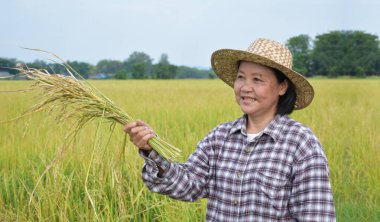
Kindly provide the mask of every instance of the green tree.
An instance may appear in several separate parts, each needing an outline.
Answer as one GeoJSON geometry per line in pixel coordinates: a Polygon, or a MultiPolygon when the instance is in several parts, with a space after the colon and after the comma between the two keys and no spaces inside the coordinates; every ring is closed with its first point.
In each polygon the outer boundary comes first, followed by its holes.
{"type": "Polygon", "coordinates": [[[118,79],[128,79],[128,74],[126,70],[125,69],[121,69],[117,71],[115,75],[115,78],[118,79]]]}
{"type": "Polygon", "coordinates": [[[4,71],[9,73],[12,74],[17,74],[18,72],[12,68],[15,68],[18,62],[16,59],[12,59],[2,58],[0,56],[0,71],[4,71]]]}
{"type": "Polygon", "coordinates": [[[67,70],[66,69],[63,65],[55,63],[50,64],[48,65],[50,70],[48,70],[52,72],[50,73],[63,74],[67,74],[67,70]]]}
{"type": "Polygon", "coordinates": [[[26,63],[26,67],[31,68],[47,70],[49,73],[62,74],[67,74],[67,70],[66,69],[63,65],[56,63],[48,63],[43,60],[39,60],[37,59],[30,63],[26,63]]]}
{"type": "Polygon", "coordinates": [[[293,55],[293,69],[298,72],[303,74],[308,75],[310,70],[310,64],[311,42],[311,38],[307,35],[303,34],[291,38],[286,42],[286,46],[289,48],[293,55]]]}
{"type": "Polygon", "coordinates": [[[41,69],[47,70],[49,73],[62,74],[67,74],[67,70],[66,69],[63,65],[56,63],[48,63],[43,60],[38,60],[38,59],[30,63],[25,63],[26,67],[30,68],[41,69]]]}
{"type": "Polygon", "coordinates": [[[40,69],[48,69],[48,63],[47,63],[43,60],[37,60],[39,59],[35,60],[31,63],[26,63],[27,67],[31,68],[40,69]]]}
{"type": "Polygon", "coordinates": [[[177,66],[173,65],[165,65],[160,63],[155,65],[154,65],[153,69],[153,73],[154,73],[153,77],[159,79],[171,79],[175,78],[177,71],[177,66]]]}
{"type": "Polygon", "coordinates": [[[124,66],[126,70],[132,74],[132,78],[137,78],[135,77],[142,78],[151,78],[152,68],[153,67],[152,63],[153,59],[150,58],[150,56],[143,52],[133,52],[128,58],[128,59],[124,61],[124,66]],[[142,73],[136,73],[138,72],[144,72],[142,73]]]}
{"type": "Polygon", "coordinates": [[[161,79],[171,79],[175,78],[177,71],[177,66],[173,65],[170,64],[168,60],[168,55],[164,53],[163,53],[160,58],[159,63],[154,65],[153,68],[153,73],[152,77],[154,78],[161,79]]]}
{"type": "Polygon", "coordinates": [[[168,55],[166,53],[162,53],[164,54],[161,54],[160,59],[158,63],[159,64],[166,65],[170,65],[170,64],[168,60],[168,55]]]}
{"type": "Polygon", "coordinates": [[[147,78],[147,75],[145,74],[147,69],[146,64],[142,63],[134,63],[133,65],[132,63],[131,72],[132,78],[137,79],[143,79],[147,78]]]}
{"type": "Polygon", "coordinates": [[[216,77],[215,73],[211,70],[198,69],[196,68],[185,66],[179,66],[177,71],[177,75],[176,78],[181,79],[197,79],[212,78],[216,78],[216,77]]]}
{"type": "Polygon", "coordinates": [[[75,61],[69,61],[66,63],[70,66],[84,78],[88,78],[88,77],[91,73],[92,75],[95,68],[94,66],[88,63],[75,61]]]}
{"type": "Polygon", "coordinates": [[[336,76],[341,75],[346,75],[361,76],[379,73],[378,67],[380,55],[378,36],[358,31],[333,31],[326,34],[316,36],[312,55],[313,65],[313,72],[318,75],[336,76]]]}
{"type": "Polygon", "coordinates": [[[123,69],[123,64],[121,61],[113,60],[109,60],[105,59],[99,61],[96,66],[96,72],[99,73],[114,74],[118,72],[119,70],[123,69]]]}
{"type": "Polygon", "coordinates": [[[214,69],[210,69],[208,73],[208,77],[209,79],[213,79],[217,78],[217,77],[214,71],[212,70],[214,69]]]}

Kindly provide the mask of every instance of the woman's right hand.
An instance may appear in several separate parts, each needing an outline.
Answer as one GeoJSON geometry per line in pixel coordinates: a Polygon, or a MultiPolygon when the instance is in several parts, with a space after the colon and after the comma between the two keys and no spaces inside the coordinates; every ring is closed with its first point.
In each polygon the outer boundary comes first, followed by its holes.
{"type": "Polygon", "coordinates": [[[124,130],[130,137],[131,143],[132,141],[134,145],[140,149],[148,151],[152,151],[152,147],[148,144],[148,140],[156,136],[156,135],[149,125],[140,120],[135,121],[137,122],[132,122],[128,123],[124,126],[124,130]]]}

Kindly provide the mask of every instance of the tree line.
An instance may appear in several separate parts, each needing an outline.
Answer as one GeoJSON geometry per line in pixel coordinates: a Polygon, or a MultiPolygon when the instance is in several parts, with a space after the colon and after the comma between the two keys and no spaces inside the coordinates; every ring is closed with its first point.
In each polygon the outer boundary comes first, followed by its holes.
{"type": "MultiPolygon", "coordinates": [[[[380,74],[380,49],[378,36],[360,31],[331,31],[331,32],[319,35],[313,39],[309,36],[304,34],[289,38],[286,42],[294,57],[293,64],[293,69],[307,76],[324,76],[335,77],[344,75],[361,77],[380,74]]],[[[205,78],[215,78],[216,76],[211,69],[206,70],[185,66],[177,66],[169,62],[168,55],[163,53],[157,63],[153,63],[153,59],[147,54],[143,52],[133,52],[128,58],[123,61],[106,59],[99,61],[95,66],[85,62],[70,61],[66,62],[85,78],[93,77],[104,78],[127,79],[162,79],[205,78]]],[[[66,73],[64,67],[58,64],[50,63],[49,64],[42,60],[36,60],[30,63],[24,63],[15,59],[0,58],[0,71],[5,69],[11,74],[16,74],[17,70],[7,69],[3,67],[14,67],[18,64],[26,64],[27,67],[46,69],[55,73],[66,73]]]]}
{"type": "MultiPolygon", "coordinates": [[[[216,78],[216,76],[211,69],[202,69],[185,66],[177,66],[169,62],[167,54],[163,53],[160,57],[159,61],[155,64],[153,63],[153,59],[147,54],[143,52],[136,52],[131,53],[128,58],[123,61],[104,59],[100,61],[95,65],[86,62],[70,61],[65,62],[84,78],[95,78],[106,79],[110,78],[117,79],[177,79],[192,78],[196,79],[207,78],[216,78]]],[[[6,71],[11,74],[17,74],[17,70],[7,68],[10,67],[15,67],[20,64],[30,68],[45,69],[52,73],[67,74],[66,68],[60,64],[54,63],[48,63],[43,60],[37,60],[27,63],[14,59],[0,58],[0,71],[6,71]]]]}
{"type": "Polygon", "coordinates": [[[316,36],[313,41],[308,35],[300,35],[290,38],[286,43],[292,53],[294,58],[293,69],[307,76],[324,76],[335,77],[344,75],[361,77],[380,74],[380,52],[378,36],[360,31],[332,31],[328,33],[316,36]]]}

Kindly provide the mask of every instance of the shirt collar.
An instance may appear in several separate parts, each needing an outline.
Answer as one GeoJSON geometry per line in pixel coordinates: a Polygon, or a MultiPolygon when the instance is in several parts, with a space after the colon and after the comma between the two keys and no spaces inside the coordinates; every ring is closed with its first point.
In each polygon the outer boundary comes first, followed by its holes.
{"type": "Polygon", "coordinates": [[[262,132],[272,137],[275,142],[279,139],[283,130],[283,128],[286,124],[289,118],[287,115],[281,115],[277,114],[275,117],[267,126],[262,132]]]}
{"type": "Polygon", "coordinates": [[[238,131],[239,131],[244,135],[246,135],[246,126],[247,118],[247,114],[244,114],[244,115],[236,120],[232,123],[232,128],[231,128],[229,133],[230,135],[237,132],[238,131]]]}
{"type": "MultiPolygon", "coordinates": [[[[277,114],[271,122],[266,126],[262,132],[268,135],[276,142],[280,137],[282,129],[284,126],[286,122],[289,117],[286,115],[282,115],[277,114]]],[[[229,133],[230,135],[239,131],[244,135],[247,135],[246,131],[247,115],[248,114],[245,114],[232,123],[232,128],[231,128],[229,133]]]]}

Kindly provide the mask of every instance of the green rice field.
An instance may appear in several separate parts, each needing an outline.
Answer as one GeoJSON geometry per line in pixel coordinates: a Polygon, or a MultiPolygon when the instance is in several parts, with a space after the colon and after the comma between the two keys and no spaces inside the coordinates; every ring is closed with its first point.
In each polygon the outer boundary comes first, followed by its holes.
{"type": "MultiPolygon", "coordinates": [[[[56,122],[54,112],[46,111],[27,116],[16,121],[0,124],[0,221],[178,221],[204,221],[207,199],[192,203],[173,200],[161,195],[149,192],[142,182],[140,174],[143,161],[123,131],[121,125],[112,126],[105,121],[95,121],[81,131],[74,144],[66,145],[65,137],[71,126],[72,122],[56,122]]],[[[311,79],[316,92],[313,103],[304,110],[293,112],[292,117],[310,127],[320,140],[329,161],[330,173],[338,221],[380,221],[380,79],[311,79]]],[[[194,150],[198,141],[202,139],[212,128],[221,123],[234,120],[243,114],[235,102],[232,89],[219,80],[133,80],[117,81],[91,81],[91,83],[134,118],[143,120],[150,124],[161,137],[184,151],[178,161],[184,161],[194,150]]],[[[10,120],[20,115],[37,101],[38,91],[10,92],[29,88],[32,81],[0,81],[0,113],[0,121],[10,120]]]]}

